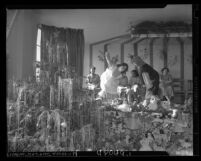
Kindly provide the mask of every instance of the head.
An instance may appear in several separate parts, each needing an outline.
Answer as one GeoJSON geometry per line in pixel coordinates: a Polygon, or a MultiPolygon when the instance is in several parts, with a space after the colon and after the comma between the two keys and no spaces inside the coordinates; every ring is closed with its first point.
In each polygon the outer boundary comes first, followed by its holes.
{"type": "Polygon", "coordinates": [[[164,67],[161,71],[163,75],[167,75],[169,73],[169,69],[166,67],[164,67]]]}
{"type": "Polygon", "coordinates": [[[118,64],[117,67],[118,67],[118,71],[122,73],[126,73],[128,70],[128,64],[126,63],[121,63],[123,64],[118,64]]]}
{"type": "Polygon", "coordinates": [[[138,77],[139,75],[137,70],[132,70],[131,72],[131,76],[134,77],[138,77]]]}
{"type": "Polygon", "coordinates": [[[138,67],[143,65],[144,64],[146,63],[138,56],[131,55],[129,56],[130,58],[131,64],[133,64],[138,67]]]}
{"type": "Polygon", "coordinates": [[[96,68],[95,67],[91,67],[90,69],[90,73],[92,74],[96,74],[95,73],[96,68]]]}

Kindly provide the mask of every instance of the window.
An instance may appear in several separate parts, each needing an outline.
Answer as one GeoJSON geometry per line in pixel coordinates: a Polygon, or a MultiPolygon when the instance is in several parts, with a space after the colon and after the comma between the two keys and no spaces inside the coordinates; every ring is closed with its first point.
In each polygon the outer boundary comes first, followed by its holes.
{"type": "MultiPolygon", "coordinates": [[[[41,30],[42,29],[38,28],[37,36],[36,51],[36,63],[39,64],[40,64],[41,60],[41,30]]],[[[40,81],[40,66],[37,65],[36,68],[36,81],[40,81]]]]}

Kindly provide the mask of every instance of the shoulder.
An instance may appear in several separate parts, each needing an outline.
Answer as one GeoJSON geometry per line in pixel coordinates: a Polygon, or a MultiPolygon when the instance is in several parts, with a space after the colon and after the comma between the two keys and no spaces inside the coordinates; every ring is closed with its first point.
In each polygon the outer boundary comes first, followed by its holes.
{"type": "Polygon", "coordinates": [[[143,71],[141,72],[149,70],[151,66],[149,66],[149,65],[145,63],[145,65],[144,63],[141,67],[141,71],[143,71]]]}
{"type": "Polygon", "coordinates": [[[97,74],[94,75],[97,77],[99,77],[99,75],[97,74]]]}

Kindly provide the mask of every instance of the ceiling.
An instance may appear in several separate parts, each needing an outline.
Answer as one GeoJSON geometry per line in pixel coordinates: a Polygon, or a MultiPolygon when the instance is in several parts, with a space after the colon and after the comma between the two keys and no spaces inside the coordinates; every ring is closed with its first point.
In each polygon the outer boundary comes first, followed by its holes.
{"type": "Polygon", "coordinates": [[[127,32],[128,26],[131,21],[135,24],[139,23],[139,22],[148,20],[153,21],[167,21],[172,20],[170,21],[176,20],[175,21],[179,20],[185,21],[191,23],[192,19],[192,5],[169,5],[164,8],[158,9],[47,9],[33,10],[38,19],[39,23],[42,23],[47,25],[51,25],[59,27],[64,27],[84,29],[85,39],[85,43],[91,43],[113,37],[128,33],[127,32]]]}

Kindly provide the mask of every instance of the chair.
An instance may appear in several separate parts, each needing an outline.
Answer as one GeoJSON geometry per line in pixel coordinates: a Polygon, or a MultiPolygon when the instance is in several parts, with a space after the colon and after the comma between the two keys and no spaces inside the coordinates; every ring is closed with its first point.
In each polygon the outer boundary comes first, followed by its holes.
{"type": "Polygon", "coordinates": [[[190,98],[188,97],[193,95],[193,81],[192,80],[188,80],[187,83],[187,87],[185,97],[188,98],[190,98]]]}
{"type": "Polygon", "coordinates": [[[172,88],[173,86],[174,98],[174,103],[181,104],[183,104],[185,100],[186,93],[184,89],[184,80],[180,79],[173,79],[172,88]]]}

